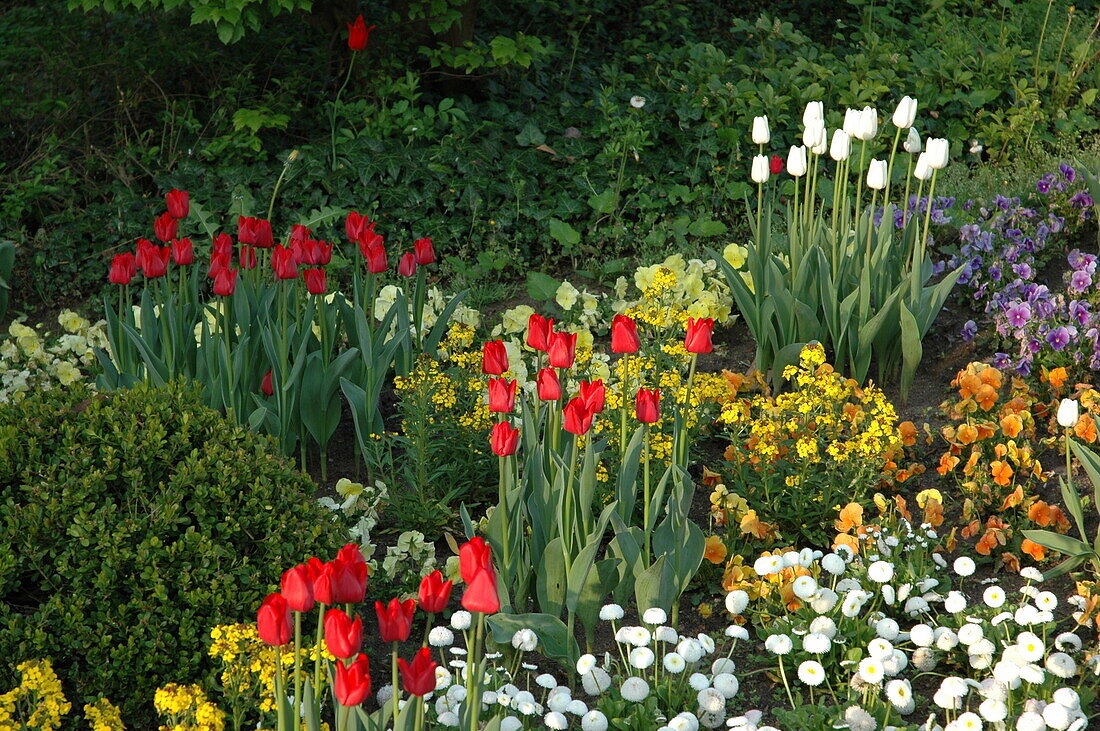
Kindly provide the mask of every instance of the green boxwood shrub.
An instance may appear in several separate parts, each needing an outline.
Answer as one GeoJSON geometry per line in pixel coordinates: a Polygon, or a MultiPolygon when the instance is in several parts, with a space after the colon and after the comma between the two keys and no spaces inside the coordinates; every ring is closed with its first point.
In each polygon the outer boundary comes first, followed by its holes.
{"type": "Polygon", "coordinates": [[[13,667],[24,659],[50,657],[73,704],[105,695],[122,707],[128,727],[153,728],[152,694],[157,687],[171,681],[193,682],[213,671],[205,654],[212,625],[251,619],[262,597],[276,585],[282,570],[310,555],[330,556],[341,541],[336,528],[314,499],[315,485],[278,455],[268,439],[234,426],[220,414],[203,406],[194,387],[175,385],[163,391],[144,387],[102,395],[83,389],[35,394],[18,404],[0,404],[0,677],[14,677],[13,667]]]}

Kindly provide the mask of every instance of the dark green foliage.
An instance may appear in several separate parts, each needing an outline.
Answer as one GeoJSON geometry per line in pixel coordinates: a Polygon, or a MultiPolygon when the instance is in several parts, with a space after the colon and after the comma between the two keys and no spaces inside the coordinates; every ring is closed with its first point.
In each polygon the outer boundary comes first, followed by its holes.
{"type": "Polygon", "coordinates": [[[106,695],[122,707],[128,726],[152,729],[152,693],[166,682],[194,682],[212,670],[205,656],[210,627],[222,623],[251,620],[262,597],[277,585],[281,571],[311,554],[328,556],[341,541],[327,515],[313,501],[314,484],[282,459],[267,439],[238,428],[201,404],[194,388],[175,386],[164,392],[143,387],[100,396],[85,389],[34,394],[19,404],[0,404],[0,677],[22,660],[44,657],[52,659],[73,703],[106,695]]]}

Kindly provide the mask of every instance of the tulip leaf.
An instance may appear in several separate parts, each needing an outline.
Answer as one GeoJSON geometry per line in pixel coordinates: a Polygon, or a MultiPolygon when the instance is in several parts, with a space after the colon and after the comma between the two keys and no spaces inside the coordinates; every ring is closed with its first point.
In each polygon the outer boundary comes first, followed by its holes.
{"type": "Polygon", "coordinates": [[[487,618],[487,622],[493,634],[494,640],[500,645],[509,645],[514,634],[521,629],[531,629],[538,638],[538,651],[563,663],[569,669],[580,653],[579,645],[569,633],[565,624],[556,616],[544,613],[511,614],[497,613],[487,618]]]}

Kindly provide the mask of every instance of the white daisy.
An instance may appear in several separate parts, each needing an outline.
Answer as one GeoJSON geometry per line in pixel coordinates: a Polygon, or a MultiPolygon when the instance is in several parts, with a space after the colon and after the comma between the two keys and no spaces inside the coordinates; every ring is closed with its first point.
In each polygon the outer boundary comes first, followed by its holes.
{"type": "Polygon", "coordinates": [[[825,681],[825,672],[823,667],[819,662],[812,660],[808,660],[801,663],[798,668],[797,673],[800,681],[809,686],[816,687],[825,681]]]}

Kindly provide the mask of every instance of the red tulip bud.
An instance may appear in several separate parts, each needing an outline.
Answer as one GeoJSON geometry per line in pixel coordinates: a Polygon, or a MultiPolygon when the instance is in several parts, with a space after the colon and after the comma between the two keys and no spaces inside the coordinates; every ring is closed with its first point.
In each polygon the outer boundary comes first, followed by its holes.
{"type": "Polygon", "coordinates": [[[277,593],[272,593],[266,597],[258,611],[257,618],[258,633],[261,640],[270,646],[281,646],[287,644],[292,638],[291,618],[289,609],[286,599],[277,593]]]}
{"type": "Polygon", "coordinates": [[[263,378],[261,384],[261,391],[266,396],[272,396],[274,392],[273,385],[273,372],[269,369],[263,378]]]}
{"type": "Polygon", "coordinates": [[[659,418],[659,412],[660,394],[659,389],[648,390],[643,388],[637,391],[636,398],[636,415],[639,421],[643,423],[655,423],[659,418]]]}
{"type": "Polygon", "coordinates": [[[508,358],[506,349],[503,341],[499,340],[487,341],[483,346],[483,354],[482,373],[488,375],[501,375],[508,370],[508,358]]]}
{"type": "Polygon", "coordinates": [[[126,252],[113,256],[109,271],[109,281],[114,284],[125,285],[129,285],[136,273],[137,269],[137,264],[134,254],[126,252]]]}
{"type": "Polygon", "coordinates": [[[463,582],[467,584],[471,583],[474,577],[479,570],[491,568],[491,547],[478,535],[464,544],[459,548],[460,574],[463,582]]]}
{"type": "Polygon", "coordinates": [[[575,349],[578,337],[577,333],[553,332],[549,336],[548,359],[549,365],[556,368],[571,368],[575,361],[575,349]]]}
{"type": "Polygon", "coordinates": [[[613,318],[611,332],[612,352],[622,354],[639,352],[640,342],[635,321],[630,317],[623,315],[617,315],[613,318]]]}
{"type": "Polygon", "coordinates": [[[412,599],[401,602],[394,598],[386,605],[376,600],[375,608],[379,626],[380,637],[383,642],[401,642],[407,640],[411,631],[412,620],[416,607],[416,600],[412,599]]]}
{"type": "Polygon", "coordinates": [[[271,258],[272,268],[275,274],[276,278],[284,280],[292,279],[296,279],[298,275],[297,267],[292,250],[281,245],[276,245],[272,251],[271,258]]]}
{"type": "MultiPolygon", "coordinates": [[[[308,568],[304,563],[286,570],[281,578],[280,588],[282,596],[286,599],[290,611],[305,612],[311,610],[315,603],[312,580],[308,568]]],[[[269,384],[270,370],[264,380],[269,384]]]]}
{"type": "Polygon", "coordinates": [[[687,351],[699,354],[713,352],[712,337],[714,322],[713,318],[702,318],[696,319],[689,317],[687,323],[685,345],[687,351]]]}
{"type": "Polygon", "coordinates": [[[370,31],[377,27],[373,25],[367,27],[362,14],[352,23],[348,23],[348,45],[349,49],[356,52],[364,50],[368,44],[370,31]]]}
{"type": "Polygon", "coordinates": [[[404,690],[411,695],[420,697],[432,692],[436,689],[436,672],[437,664],[432,660],[430,648],[422,647],[415,655],[412,663],[408,663],[402,658],[398,658],[398,664],[402,677],[402,682],[404,690]]]}
{"type": "Polygon", "coordinates": [[[579,397],[575,397],[569,401],[564,410],[564,426],[565,430],[579,436],[587,433],[591,427],[593,415],[589,410],[583,399],[579,397]]]}
{"type": "Polygon", "coordinates": [[[191,265],[194,261],[194,255],[192,241],[187,237],[182,239],[173,239],[171,243],[172,261],[178,265],[191,265]]]}
{"type": "Polygon", "coordinates": [[[468,585],[462,596],[461,603],[464,608],[469,611],[487,614],[494,614],[500,610],[500,601],[497,589],[495,571],[491,567],[481,569],[476,573],[473,579],[468,585]]]}
{"type": "Polygon", "coordinates": [[[256,248],[249,245],[241,245],[238,255],[240,268],[248,270],[254,269],[257,264],[256,248]]]}
{"type": "Polygon", "coordinates": [[[519,430],[513,427],[508,422],[505,421],[495,424],[490,433],[490,445],[494,454],[500,457],[514,455],[518,447],[519,430]]]}
{"type": "Polygon", "coordinates": [[[588,410],[594,414],[602,412],[605,405],[606,393],[606,389],[602,380],[596,380],[591,382],[583,381],[579,384],[579,395],[583,400],[588,410]]]}
{"type": "Polygon", "coordinates": [[[336,657],[342,659],[348,659],[358,654],[362,643],[362,619],[358,617],[353,621],[342,609],[334,608],[327,611],[324,618],[324,637],[327,648],[336,657]]]}
{"type": "Polygon", "coordinates": [[[537,390],[539,399],[545,401],[555,401],[561,398],[562,393],[560,383],[556,371],[552,368],[547,367],[540,370],[537,376],[537,390]]]}
{"type": "Polygon", "coordinates": [[[178,233],[178,222],[169,212],[165,212],[154,221],[154,231],[156,238],[163,242],[168,242],[177,237],[178,233]]]}
{"type": "Polygon", "coordinates": [[[398,274],[407,277],[411,277],[415,275],[417,267],[417,261],[415,255],[411,252],[407,252],[400,258],[398,269],[398,274]]]}
{"type": "Polygon", "coordinates": [[[321,295],[325,294],[327,288],[326,273],[324,269],[318,268],[313,269],[306,269],[303,274],[307,289],[310,294],[317,295],[321,295]]]}
{"type": "Polygon", "coordinates": [[[433,614],[442,612],[448,604],[454,581],[448,580],[444,582],[440,571],[436,570],[423,577],[419,590],[419,604],[422,610],[433,614]]]}
{"type": "Polygon", "coordinates": [[[550,335],[553,330],[553,319],[547,319],[534,312],[529,318],[528,328],[526,340],[527,345],[536,350],[546,352],[549,346],[549,339],[550,335]]]}
{"type": "Polygon", "coordinates": [[[387,254],[382,242],[382,236],[376,236],[377,243],[373,242],[366,244],[360,244],[360,250],[367,263],[368,271],[374,274],[378,274],[386,271],[388,267],[387,254]]]}
{"type": "Polygon", "coordinates": [[[513,411],[517,387],[517,380],[508,380],[502,377],[488,379],[488,393],[489,411],[495,413],[509,413],[513,411]]]}
{"type": "Polygon", "coordinates": [[[213,238],[212,242],[214,254],[228,256],[232,255],[234,243],[232,238],[229,234],[221,233],[213,238]]]}
{"type": "Polygon", "coordinates": [[[187,217],[189,213],[189,194],[185,191],[174,189],[167,193],[165,199],[168,212],[174,219],[183,219],[187,217]]]}
{"type": "Polygon", "coordinates": [[[234,293],[238,274],[238,269],[221,268],[215,273],[213,289],[215,295],[222,296],[230,296],[234,293]]]}
{"type": "Polygon", "coordinates": [[[353,662],[346,666],[342,663],[335,663],[335,678],[334,691],[338,704],[347,707],[359,706],[371,693],[371,680],[369,670],[369,661],[366,655],[359,654],[353,662]]]}
{"type": "Polygon", "coordinates": [[[779,175],[783,170],[784,164],[781,156],[773,154],[770,159],[770,173],[773,175],[779,175]]]}
{"type": "Polygon", "coordinates": [[[436,262],[436,257],[431,238],[426,237],[414,241],[414,251],[416,260],[418,265],[423,266],[436,262]]]}

